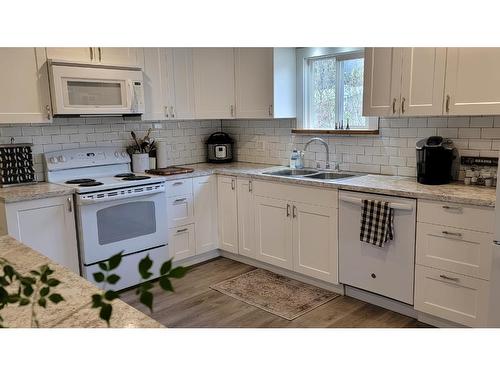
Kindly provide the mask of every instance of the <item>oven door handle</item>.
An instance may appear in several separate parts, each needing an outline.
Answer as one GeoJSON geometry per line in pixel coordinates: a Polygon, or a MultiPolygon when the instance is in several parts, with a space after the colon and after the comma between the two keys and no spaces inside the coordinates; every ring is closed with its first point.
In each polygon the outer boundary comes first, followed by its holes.
{"type": "Polygon", "coordinates": [[[165,194],[165,185],[163,182],[158,184],[138,187],[131,187],[109,192],[98,192],[78,194],[76,196],[76,204],[79,206],[102,203],[119,200],[132,199],[134,198],[151,196],[159,194],[165,194]]]}

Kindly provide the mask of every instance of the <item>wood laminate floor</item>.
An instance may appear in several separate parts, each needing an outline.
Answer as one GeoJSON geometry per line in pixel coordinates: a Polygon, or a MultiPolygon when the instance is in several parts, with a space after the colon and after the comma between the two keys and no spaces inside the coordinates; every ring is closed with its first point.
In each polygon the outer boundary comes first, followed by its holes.
{"type": "Polygon", "coordinates": [[[213,284],[240,275],[256,268],[255,267],[225,258],[220,257],[208,262],[191,267],[189,271],[183,279],[173,281],[175,293],[165,293],[156,286],[154,290],[154,311],[151,315],[147,309],[140,304],[134,290],[123,292],[121,299],[155,319],[168,327],[201,327],[218,328],[222,327],[245,328],[277,327],[294,328],[312,327],[317,328],[337,327],[341,328],[362,327],[397,328],[413,328],[427,326],[414,319],[364,302],[347,296],[341,296],[291,321],[282,318],[208,288],[213,284]]]}

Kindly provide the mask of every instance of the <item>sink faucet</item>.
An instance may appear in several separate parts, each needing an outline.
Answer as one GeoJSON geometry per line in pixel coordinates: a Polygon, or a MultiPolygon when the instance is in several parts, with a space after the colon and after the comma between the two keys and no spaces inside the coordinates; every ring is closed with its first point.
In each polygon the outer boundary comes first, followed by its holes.
{"type": "Polygon", "coordinates": [[[312,142],[316,141],[320,143],[325,146],[326,156],[326,166],[325,164],[326,169],[330,169],[329,152],[329,148],[328,143],[321,138],[317,137],[313,137],[315,138],[311,138],[309,141],[308,140],[304,146],[304,151],[306,151],[308,147],[312,142]]]}

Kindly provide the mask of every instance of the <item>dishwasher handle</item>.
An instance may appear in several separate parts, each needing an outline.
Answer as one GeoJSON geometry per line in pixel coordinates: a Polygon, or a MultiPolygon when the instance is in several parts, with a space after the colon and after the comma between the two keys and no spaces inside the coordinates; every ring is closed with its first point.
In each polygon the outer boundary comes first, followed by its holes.
{"type": "MultiPolygon", "coordinates": [[[[398,210],[411,211],[413,210],[413,206],[409,204],[400,203],[396,203],[390,202],[389,205],[390,208],[398,210]]],[[[340,196],[339,199],[346,202],[356,204],[361,206],[362,204],[363,199],[359,198],[356,198],[348,196],[340,196]]]]}

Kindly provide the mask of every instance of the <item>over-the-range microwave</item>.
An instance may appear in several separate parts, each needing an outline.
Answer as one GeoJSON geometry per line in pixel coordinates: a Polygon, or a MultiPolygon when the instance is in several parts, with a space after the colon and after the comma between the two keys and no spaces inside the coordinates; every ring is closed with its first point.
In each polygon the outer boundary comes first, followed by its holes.
{"type": "Polygon", "coordinates": [[[54,60],[49,60],[49,71],[53,116],[95,116],[118,115],[141,115],[144,111],[144,99],[143,76],[142,70],[137,67],[97,65],[54,60]]]}

